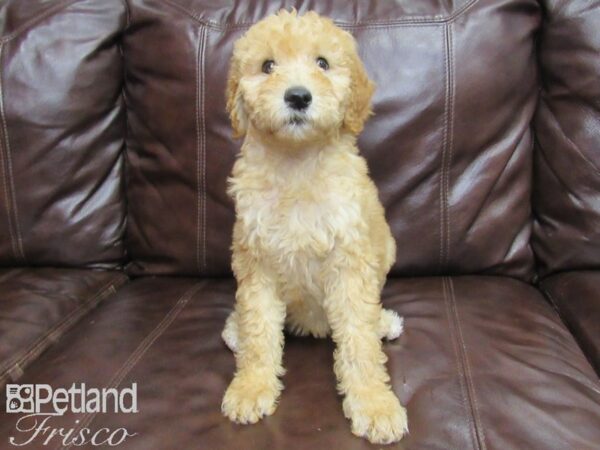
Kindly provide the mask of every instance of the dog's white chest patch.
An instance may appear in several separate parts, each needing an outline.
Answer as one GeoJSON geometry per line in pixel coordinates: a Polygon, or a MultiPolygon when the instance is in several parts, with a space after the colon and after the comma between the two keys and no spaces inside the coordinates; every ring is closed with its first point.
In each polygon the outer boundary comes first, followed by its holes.
{"type": "Polygon", "coordinates": [[[347,237],[356,232],[356,224],[360,217],[359,207],[346,196],[334,190],[328,191],[310,189],[293,192],[283,192],[274,188],[251,194],[252,198],[247,198],[246,208],[239,212],[244,225],[246,236],[251,246],[257,248],[275,264],[291,273],[307,271],[317,262],[326,258],[334,248],[337,239],[347,237]]]}

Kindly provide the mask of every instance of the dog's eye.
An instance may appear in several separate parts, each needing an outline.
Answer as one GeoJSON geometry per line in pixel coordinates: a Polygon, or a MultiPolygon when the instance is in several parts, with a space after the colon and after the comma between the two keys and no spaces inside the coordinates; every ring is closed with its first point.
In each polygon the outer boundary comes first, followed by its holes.
{"type": "Polygon", "coordinates": [[[324,70],[328,70],[329,69],[329,65],[328,61],[324,58],[322,57],[318,57],[316,61],[318,66],[322,69],[324,70]]]}
{"type": "Polygon", "coordinates": [[[273,60],[265,60],[262,65],[262,72],[266,74],[268,74],[272,73],[273,69],[274,69],[275,63],[273,60]]]}

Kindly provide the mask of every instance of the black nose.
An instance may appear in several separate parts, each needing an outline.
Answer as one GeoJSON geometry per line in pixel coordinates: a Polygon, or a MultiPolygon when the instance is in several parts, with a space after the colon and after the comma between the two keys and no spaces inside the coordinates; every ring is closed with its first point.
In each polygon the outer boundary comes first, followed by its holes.
{"type": "Polygon", "coordinates": [[[285,91],[284,98],[285,102],[292,108],[296,110],[303,110],[307,108],[310,104],[312,100],[312,96],[310,92],[305,88],[300,86],[296,86],[290,88],[285,91]]]}

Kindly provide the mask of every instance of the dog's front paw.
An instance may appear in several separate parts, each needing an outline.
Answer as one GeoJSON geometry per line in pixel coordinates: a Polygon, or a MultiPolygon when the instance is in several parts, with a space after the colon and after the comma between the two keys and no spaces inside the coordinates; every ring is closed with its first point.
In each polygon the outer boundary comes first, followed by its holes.
{"type": "Polygon", "coordinates": [[[263,417],[271,414],[275,411],[277,404],[277,400],[281,390],[281,382],[275,377],[270,379],[262,374],[239,374],[235,376],[228,388],[224,396],[221,407],[223,414],[231,420],[237,423],[244,424],[250,424],[255,423],[263,417]]]}
{"type": "Polygon", "coordinates": [[[399,441],[408,430],[406,410],[402,407],[398,399],[390,389],[382,392],[365,392],[360,395],[348,395],[343,401],[344,414],[351,420],[353,433],[358,436],[367,438],[373,444],[388,444],[399,441]]]}

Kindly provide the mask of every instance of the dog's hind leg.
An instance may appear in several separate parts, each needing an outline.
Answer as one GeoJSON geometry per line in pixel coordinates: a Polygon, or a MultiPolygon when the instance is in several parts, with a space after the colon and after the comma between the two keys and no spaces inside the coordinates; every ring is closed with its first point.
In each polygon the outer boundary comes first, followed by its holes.
{"type": "Polygon", "coordinates": [[[393,340],[397,338],[403,331],[403,318],[398,315],[395,311],[387,309],[382,308],[379,320],[378,329],[379,334],[380,338],[384,338],[388,340],[393,340]]]}
{"type": "Polygon", "coordinates": [[[233,310],[228,317],[221,335],[228,348],[233,352],[237,352],[239,345],[238,322],[237,324],[238,317],[237,313],[233,310]]]}

